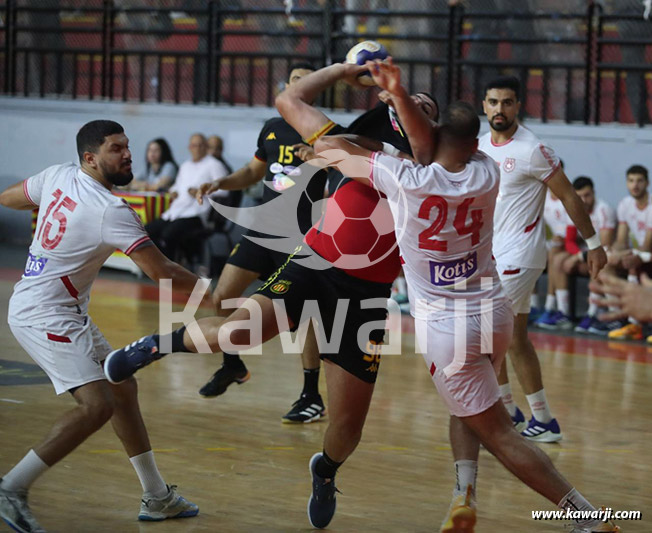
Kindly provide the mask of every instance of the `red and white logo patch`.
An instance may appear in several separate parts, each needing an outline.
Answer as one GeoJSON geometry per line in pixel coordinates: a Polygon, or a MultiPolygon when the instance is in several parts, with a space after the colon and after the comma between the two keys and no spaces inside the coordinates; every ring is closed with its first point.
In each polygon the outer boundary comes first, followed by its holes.
{"type": "Polygon", "coordinates": [[[506,172],[512,172],[515,168],[515,159],[513,158],[506,158],[503,164],[503,170],[506,172]]]}

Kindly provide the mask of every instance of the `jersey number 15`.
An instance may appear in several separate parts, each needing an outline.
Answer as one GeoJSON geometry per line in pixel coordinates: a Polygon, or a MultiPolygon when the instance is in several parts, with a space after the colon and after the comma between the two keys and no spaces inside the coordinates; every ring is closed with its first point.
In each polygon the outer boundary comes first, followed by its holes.
{"type": "Polygon", "coordinates": [[[52,250],[58,246],[62,239],[67,227],[67,219],[65,214],[61,209],[66,209],[71,212],[75,210],[77,203],[67,196],[61,200],[63,193],[59,188],[53,193],[54,199],[48,206],[45,214],[41,222],[41,225],[37,236],[37,240],[41,240],[44,250],[52,250]],[[51,218],[58,222],[58,231],[54,237],[50,239],[50,235],[52,228],[51,218]]]}

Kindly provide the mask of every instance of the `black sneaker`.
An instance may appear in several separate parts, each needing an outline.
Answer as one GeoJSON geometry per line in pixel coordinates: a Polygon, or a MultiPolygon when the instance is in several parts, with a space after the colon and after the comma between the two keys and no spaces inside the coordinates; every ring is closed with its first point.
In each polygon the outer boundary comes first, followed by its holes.
{"type": "Polygon", "coordinates": [[[334,479],[326,479],[322,478],[315,473],[315,467],[318,461],[322,457],[323,453],[316,453],[310,460],[309,467],[312,478],[312,493],[308,503],[308,517],[311,524],[314,528],[325,528],[330,522],[335,514],[336,506],[336,500],[335,493],[339,492],[334,483],[334,479]]]}
{"type": "Polygon", "coordinates": [[[298,400],[294,402],[291,410],[282,417],[282,423],[310,423],[318,420],[326,415],[326,410],[322,399],[320,395],[314,396],[310,396],[302,394],[298,400]]]}
{"type": "Polygon", "coordinates": [[[199,394],[205,397],[215,397],[223,394],[232,383],[242,384],[249,380],[251,376],[249,372],[244,364],[233,367],[222,365],[207,383],[199,390],[199,394]]]}

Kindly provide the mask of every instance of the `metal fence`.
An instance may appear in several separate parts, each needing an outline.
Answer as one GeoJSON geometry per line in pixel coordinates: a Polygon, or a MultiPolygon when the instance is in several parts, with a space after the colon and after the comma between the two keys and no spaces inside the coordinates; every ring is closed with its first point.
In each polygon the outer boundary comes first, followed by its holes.
{"type": "MultiPolygon", "coordinates": [[[[74,5],[56,0],[6,0],[0,7],[0,93],[7,95],[154,102],[272,105],[294,61],[307,61],[319,66],[342,60],[350,46],[366,38],[381,41],[403,68],[410,91],[429,91],[443,103],[459,98],[480,106],[483,85],[493,76],[508,73],[520,76],[524,87],[522,114],[547,120],[593,123],[614,122],[649,124],[652,106],[652,22],[643,18],[643,5],[637,0],[590,2],[579,0],[472,0],[460,3],[447,0],[260,0],[80,0],[74,5]]],[[[323,97],[322,104],[347,110],[368,108],[376,102],[374,90],[358,91],[340,84],[323,97]]]]}

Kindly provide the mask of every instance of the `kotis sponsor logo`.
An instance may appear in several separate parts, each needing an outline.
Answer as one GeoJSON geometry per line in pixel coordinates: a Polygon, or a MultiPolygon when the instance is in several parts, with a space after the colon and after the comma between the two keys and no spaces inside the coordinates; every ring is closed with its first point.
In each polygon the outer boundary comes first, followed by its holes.
{"type": "Polygon", "coordinates": [[[474,252],[463,258],[457,260],[441,263],[431,261],[430,265],[431,281],[434,286],[449,286],[459,282],[463,279],[468,279],[476,273],[478,264],[477,259],[477,252],[474,252]]]}
{"type": "Polygon", "coordinates": [[[25,277],[34,277],[40,275],[43,271],[48,259],[40,256],[35,256],[30,253],[28,257],[24,273],[25,277]]]}

